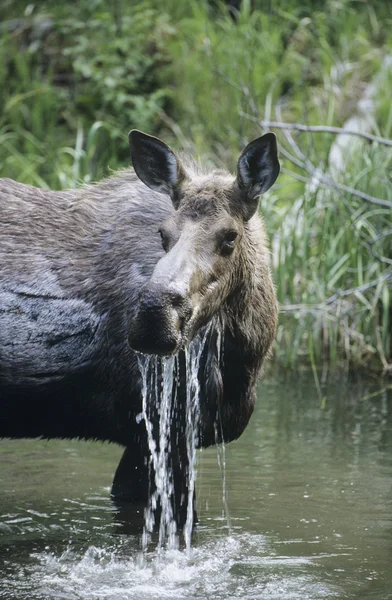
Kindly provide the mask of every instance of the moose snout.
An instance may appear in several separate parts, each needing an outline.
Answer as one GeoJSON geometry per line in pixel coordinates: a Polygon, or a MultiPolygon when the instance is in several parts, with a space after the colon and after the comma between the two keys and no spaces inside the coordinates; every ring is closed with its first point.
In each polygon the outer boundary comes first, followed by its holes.
{"type": "Polygon", "coordinates": [[[149,286],[143,289],[140,294],[138,307],[132,323],[129,335],[129,344],[135,350],[146,354],[167,355],[175,353],[179,348],[183,340],[183,335],[186,324],[192,316],[192,306],[186,295],[174,287],[164,287],[160,285],[149,286]]]}

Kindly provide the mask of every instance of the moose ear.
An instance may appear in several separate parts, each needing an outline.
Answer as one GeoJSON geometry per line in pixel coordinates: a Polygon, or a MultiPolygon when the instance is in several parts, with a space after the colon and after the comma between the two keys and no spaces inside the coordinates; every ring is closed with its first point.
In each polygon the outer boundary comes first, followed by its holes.
{"type": "Polygon", "coordinates": [[[277,145],[275,133],[268,133],[249,143],[240,155],[237,166],[237,185],[243,196],[244,219],[248,220],[254,215],[257,210],[259,196],[268,190],[276,180],[280,171],[280,167],[277,154],[277,145]]]}
{"type": "Polygon", "coordinates": [[[173,198],[179,185],[185,178],[185,173],[174,153],[166,144],[159,139],[137,130],[131,130],[129,134],[129,140],[132,163],[135,171],[140,180],[153,190],[169,195],[173,198]]]}

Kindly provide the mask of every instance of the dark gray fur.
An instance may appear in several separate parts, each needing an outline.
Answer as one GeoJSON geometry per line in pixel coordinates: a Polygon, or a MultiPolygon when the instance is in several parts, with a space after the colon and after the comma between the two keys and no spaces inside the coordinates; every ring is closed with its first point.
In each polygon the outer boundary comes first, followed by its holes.
{"type": "Polygon", "coordinates": [[[263,223],[257,215],[250,217],[240,210],[247,196],[239,181],[227,173],[215,172],[206,175],[194,168],[179,163],[179,184],[170,196],[150,189],[139,180],[130,168],[100,183],[65,192],[54,192],[35,188],[6,179],[0,180],[0,437],[84,438],[113,441],[127,448],[117,471],[113,493],[137,501],[145,501],[148,485],[145,467],[146,445],[144,424],[135,420],[141,409],[141,384],[136,358],[128,339],[137,313],[140,321],[140,303],[163,256],[170,268],[169,254],[165,254],[158,229],[164,224],[171,229],[171,251],[174,261],[176,248],[186,247],[183,231],[197,232],[196,228],[200,224],[200,236],[192,234],[192,239],[201,242],[191,254],[202,257],[190,285],[205,286],[197,291],[200,319],[184,338],[186,344],[211,317],[221,321],[224,328],[224,365],[216,359],[216,332],[212,330],[201,368],[202,406],[201,439],[204,446],[215,442],[214,423],[220,413],[222,435],[228,441],[239,436],[247,424],[254,407],[256,382],[264,357],[268,354],[276,328],[277,310],[263,223]],[[238,244],[230,257],[214,256],[212,241],[204,256],[200,254],[209,243],[208,236],[215,235],[219,222],[228,215],[234,219],[239,232],[238,244]],[[205,295],[208,308],[201,306],[205,295]]]}

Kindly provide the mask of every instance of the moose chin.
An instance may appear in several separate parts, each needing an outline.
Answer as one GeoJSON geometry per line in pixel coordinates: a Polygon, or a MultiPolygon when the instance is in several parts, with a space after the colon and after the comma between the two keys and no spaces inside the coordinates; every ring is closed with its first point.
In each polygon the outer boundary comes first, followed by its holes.
{"type": "MultiPolygon", "coordinates": [[[[258,198],[272,186],[279,173],[276,138],[271,132],[249,143],[239,156],[236,176],[220,170],[205,172],[202,167],[180,159],[163,141],[133,129],[129,136],[133,169],[123,170],[103,182],[64,192],[47,191],[0,178],[0,436],[14,438],[30,437],[94,439],[118,443],[126,449],[115,474],[112,496],[135,503],[146,503],[149,494],[148,449],[145,423],[139,419],[142,401],[142,382],[136,353],[164,356],[179,354],[209,325],[198,376],[200,387],[200,446],[237,439],[245,429],[255,405],[255,387],[264,359],[269,353],[277,325],[277,305],[270,269],[265,227],[258,213],[258,198]],[[217,333],[222,338],[223,352],[217,352],[217,333]],[[219,415],[220,421],[219,440],[214,426],[219,415]]],[[[177,506],[182,503],[186,466],[180,444],[172,446],[177,506]]]]}

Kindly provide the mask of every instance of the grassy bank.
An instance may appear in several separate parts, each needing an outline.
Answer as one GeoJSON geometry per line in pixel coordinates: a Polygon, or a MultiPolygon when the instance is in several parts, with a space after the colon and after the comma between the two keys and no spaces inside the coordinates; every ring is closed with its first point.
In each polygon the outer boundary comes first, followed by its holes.
{"type": "Polygon", "coordinates": [[[128,164],[127,132],[132,126],[164,136],[176,148],[184,148],[214,165],[234,167],[241,146],[267,129],[278,134],[283,170],[278,186],[260,202],[272,243],[274,271],[282,312],[276,347],[276,359],[285,366],[295,367],[299,361],[335,367],[343,364],[387,372],[392,358],[391,326],[392,238],[392,148],[386,141],[392,137],[392,114],[390,95],[392,80],[392,10],[387,3],[354,1],[300,2],[242,2],[242,10],[233,16],[218,2],[177,3],[173,0],[106,3],[100,1],[59,4],[47,0],[35,5],[6,1],[0,11],[0,174],[33,184],[60,189],[102,177],[110,170],[128,164]],[[306,131],[307,125],[362,130],[378,139],[336,134],[334,130],[306,131]],[[285,123],[305,126],[287,130],[285,123]]]}

